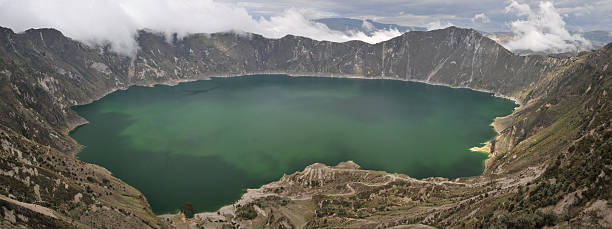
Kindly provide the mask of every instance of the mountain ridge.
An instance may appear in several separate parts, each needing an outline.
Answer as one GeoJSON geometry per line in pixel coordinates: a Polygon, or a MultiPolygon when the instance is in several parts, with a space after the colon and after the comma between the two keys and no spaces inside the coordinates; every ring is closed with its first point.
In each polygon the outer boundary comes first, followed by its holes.
{"type": "MultiPolygon", "coordinates": [[[[380,23],[370,19],[338,18],[319,18],[312,21],[319,23],[322,23],[332,30],[342,32],[346,34],[357,32],[362,32],[367,35],[371,35],[378,30],[382,30],[395,29],[402,33],[409,31],[426,31],[428,28],[416,26],[403,26],[395,24],[388,24],[380,23]]],[[[598,49],[606,45],[607,43],[612,42],[612,32],[600,30],[593,30],[591,31],[568,31],[573,35],[579,35],[590,41],[593,46],[593,49],[598,49]]],[[[477,30],[482,34],[500,43],[500,44],[511,40],[515,34],[509,31],[489,31],[477,30]]],[[[529,55],[537,54],[542,55],[548,55],[551,53],[543,52],[535,52],[531,50],[513,50],[516,54],[529,55]]],[[[571,52],[567,53],[553,53],[553,55],[558,54],[576,56],[577,52],[571,52]]]]}

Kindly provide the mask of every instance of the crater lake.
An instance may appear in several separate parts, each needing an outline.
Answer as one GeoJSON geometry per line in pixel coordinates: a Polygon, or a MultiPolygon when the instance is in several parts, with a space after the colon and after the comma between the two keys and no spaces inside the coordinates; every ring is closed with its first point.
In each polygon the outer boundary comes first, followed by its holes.
{"type": "Polygon", "coordinates": [[[314,77],[292,77],[281,75],[255,75],[205,80],[178,84],[174,86],[134,87],[112,93],[90,104],[72,108],[90,122],[71,131],[71,136],[84,147],[78,154],[79,159],[105,167],[118,177],[144,193],[156,214],[175,212],[186,202],[192,202],[197,211],[214,211],[239,199],[246,188],[258,188],[262,185],[278,179],[283,175],[303,170],[308,165],[317,162],[333,165],[351,159],[365,169],[402,173],[416,178],[435,177],[453,178],[480,175],[487,154],[468,150],[493,138],[496,134],[490,124],[496,117],[509,115],[517,105],[509,100],[495,97],[489,93],[403,81],[314,77]]]}

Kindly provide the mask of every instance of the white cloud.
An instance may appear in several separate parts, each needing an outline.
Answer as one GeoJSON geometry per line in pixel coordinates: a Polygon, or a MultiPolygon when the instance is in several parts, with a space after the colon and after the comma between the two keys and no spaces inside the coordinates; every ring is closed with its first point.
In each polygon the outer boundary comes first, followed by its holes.
{"type": "Polygon", "coordinates": [[[479,14],[475,14],[475,16],[471,19],[472,23],[480,22],[481,23],[488,23],[491,21],[485,13],[477,13],[479,14]]]}
{"type": "Polygon", "coordinates": [[[375,28],[373,24],[368,21],[369,20],[364,19],[363,21],[362,19],[362,28],[366,31],[373,31],[375,28]]]}
{"type": "Polygon", "coordinates": [[[378,30],[374,31],[371,35],[367,35],[361,31],[357,32],[353,31],[349,31],[347,35],[344,36],[345,40],[360,40],[371,44],[380,42],[381,41],[389,40],[389,39],[402,35],[402,33],[395,29],[390,29],[388,30],[378,30]]]}
{"type": "Polygon", "coordinates": [[[7,0],[0,2],[0,20],[1,26],[8,26],[18,31],[22,31],[31,28],[53,27],[62,30],[65,34],[69,34],[72,38],[83,41],[89,44],[99,44],[105,41],[112,41],[113,49],[118,50],[131,50],[135,47],[136,43],[134,39],[135,32],[133,28],[136,26],[129,16],[123,10],[120,5],[110,1],[74,1],[58,0],[53,2],[44,0],[30,1],[7,0]]]}
{"type": "Polygon", "coordinates": [[[433,21],[435,22],[431,22],[426,26],[427,30],[428,31],[442,29],[449,27],[454,26],[452,23],[448,22],[447,22],[444,24],[439,21],[433,21]]]}
{"type": "Polygon", "coordinates": [[[244,7],[237,4],[216,2],[212,0],[58,0],[51,1],[45,0],[0,0],[0,26],[7,26],[17,31],[23,31],[30,28],[41,28],[46,27],[58,29],[68,36],[91,45],[110,44],[113,51],[132,56],[138,48],[135,39],[138,29],[150,29],[163,32],[168,36],[176,32],[181,37],[193,33],[209,33],[229,31],[242,31],[255,33],[272,38],[279,38],[288,34],[309,37],[315,39],[341,42],[351,40],[360,40],[371,43],[383,41],[402,34],[395,30],[376,31],[370,36],[360,32],[355,32],[347,34],[331,30],[322,24],[310,21],[308,16],[313,16],[314,12],[302,9],[289,9],[268,18],[253,18],[244,7]]]}
{"type": "Polygon", "coordinates": [[[554,53],[585,50],[591,47],[591,43],[579,34],[570,34],[565,27],[565,22],[559,13],[555,8],[552,2],[540,2],[538,11],[534,10],[527,4],[522,4],[512,0],[505,9],[507,13],[512,13],[524,19],[519,19],[511,23],[511,29],[514,34],[513,39],[503,44],[506,48],[513,50],[531,50],[537,52],[554,52],[554,53]]]}

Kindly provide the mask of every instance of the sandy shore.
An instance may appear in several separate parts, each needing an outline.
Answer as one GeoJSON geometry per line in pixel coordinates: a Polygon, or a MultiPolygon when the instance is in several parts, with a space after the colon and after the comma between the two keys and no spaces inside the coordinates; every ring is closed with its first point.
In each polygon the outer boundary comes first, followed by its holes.
{"type": "Polygon", "coordinates": [[[489,154],[491,151],[491,141],[486,141],[488,142],[481,143],[481,146],[477,146],[470,148],[470,151],[477,152],[479,152],[489,154]]]}

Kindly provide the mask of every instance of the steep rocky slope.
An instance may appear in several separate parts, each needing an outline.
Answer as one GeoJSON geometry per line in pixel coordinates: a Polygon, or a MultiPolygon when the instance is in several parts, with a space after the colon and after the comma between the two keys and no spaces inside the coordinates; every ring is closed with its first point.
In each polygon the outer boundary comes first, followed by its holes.
{"type": "Polygon", "coordinates": [[[610,213],[610,106],[609,102],[611,45],[577,58],[562,59],[539,56],[517,56],[473,30],[452,28],[427,32],[410,32],[391,40],[373,45],[357,41],[335,43],[290,36],[279,39],[267,39],[255,34],[198,34],[168,42],[162,35],[142,30],[138,37],[140,49],[135,57],[121,56],[108,51],[108,47],[90,47],[66,37],[54,29],[29,30],[20,34],[0,27],[0,127],[2,140],[0,170],[4,225],[29,224],[40,221],[51,227],[70,225],[78,227],[154,227],[192,224],[231,225],[239,223],[245,226],[378,226],[418,223],[439,226],[462,226],[462,222],[474,226],[490,223],[520,226],[527,221],[549,224],[563,223],[582,224],[597,223],[605,225],[611,221],[596,214],[610,213]],[[113,91],[134,85],[167,84],[216,76],[228,76],[254,73],[283,73],[295,75],[347,76],[409,80],[489,91],[514,98],[523,105],[509,117],[497,119],[495,126],[501,133],[492,143],[493,152],[483,176],[459,179],[452,182],[436,179],[416,180],[402,175],[360,170],[350,163],[332,167],[316,165],[247,194],[241,204],[222,209],[223,214],[201,214],[206,217],[184,222],[176,216],[155,217],[141,193],[112,176],[102,168],[80,162],[74,156],[80,147],[67,135],[67,131],[85,122],[70,109],[72,105],[88,103],[113,91]],[[538,213],[542,219],[521,219],[538,213]]]}

